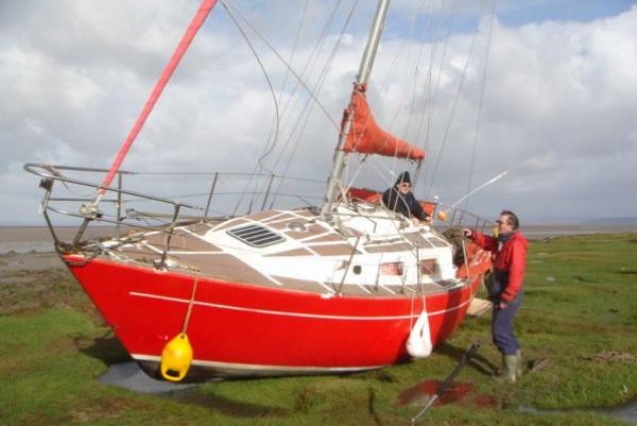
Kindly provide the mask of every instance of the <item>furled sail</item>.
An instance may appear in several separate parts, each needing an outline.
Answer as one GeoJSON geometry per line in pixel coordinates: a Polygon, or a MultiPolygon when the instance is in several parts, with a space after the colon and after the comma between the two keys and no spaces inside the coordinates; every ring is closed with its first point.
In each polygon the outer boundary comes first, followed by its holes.
{"type": "Polygon", "coordinates": [[[374,154],[393,157],[406,158],[417,160],[423,160],[425,156],[424,151],[401,139],[385,131],[379,127],[374,118],[366,99],[365,93],[366,85],[357,85],[353,90],[350,106],[344,113],[344,120],[351,119],[351,123],[343,149],[346,152],[356,152],[366,154],[374,154]]]}

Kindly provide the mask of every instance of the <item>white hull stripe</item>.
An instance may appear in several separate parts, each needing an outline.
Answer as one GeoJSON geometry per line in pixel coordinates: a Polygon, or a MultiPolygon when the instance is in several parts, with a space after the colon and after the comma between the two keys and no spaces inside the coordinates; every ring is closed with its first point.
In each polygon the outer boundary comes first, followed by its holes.
{"type": "MultiPolygon", "coordinates": [[[[229,310],[281,316],[318,319],[364,321],[379,321],[396,320],[413,319],[418,317],[420,312],[406,315],[386,316],[359,316],[337,315],[328,315],[279,311],[242,307],[195,301],[193,305],[203,306],[229,310]]],[[[169,297],[146,293],[138,292],[130,292],[131,296],[154,299],[186,304],[192,303],[187,299],[169,297]]],[[[429,317],[444,315],[462,308],[470,303],[470,299],[461,304],[452,308],[427,313],[429,317]]]]}
{"type": "MultiPolygon", "coordinates": [[[[208,368],[215,368],[221,370],[237,370],[261,372],[270,372],[274,371],[289,372],[309,372],[316,371],[349,372],[362,371],[383,368],[386,364],[370,366],[348,367],[322,367],[318,366],[314,367],[304,366],[278,366],[251,364],[246,364],[219,362],[213,361],[193,360],[192,365],[208,368]]],[[[130,354],[136,361],[148,361],[160,363],[161,357],[157,356],[140,354],[130,354]]]]}

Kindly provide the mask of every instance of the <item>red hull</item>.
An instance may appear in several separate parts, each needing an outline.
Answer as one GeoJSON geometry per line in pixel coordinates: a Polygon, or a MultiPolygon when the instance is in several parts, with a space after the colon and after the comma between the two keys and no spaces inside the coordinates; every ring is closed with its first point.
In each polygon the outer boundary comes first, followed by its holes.
{"type": "MultiPolygon", "coordinates": [[[[411,329],[423,307],[422,297],[380,298],[337,296],[327,298],[317,294],[217,281],[199,276],[195,298],[186,331],[194,351],[193,370],[210,376],[333,373],[377,368],[409,360],[405,345],[411,329]]],[[[67,258],[71,270],[131,355],[139,361],[158,362],[166,342],[181,332],[190,303],[195,280],[194,276],[160,271],[95,258],[84,264],[77,263],[78,257],[70,254],[67,258]]],[[[469,285],[427,296],[426,302],[433,345],[439,344],[462,322],[471,299],[480,284],[480,275],[476,274],[469,285]]]]}

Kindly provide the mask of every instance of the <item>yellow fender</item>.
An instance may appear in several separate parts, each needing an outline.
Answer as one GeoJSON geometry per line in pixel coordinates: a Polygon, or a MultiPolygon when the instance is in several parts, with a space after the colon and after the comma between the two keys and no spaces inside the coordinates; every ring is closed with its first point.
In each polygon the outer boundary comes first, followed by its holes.
{"type": "Polygon", "coordinates": [[[187,374],[191,365],[193,357],[193,351],[186,333],[180,333],[166,344],[162,352],[160,367],[160,371],[163,378],[169,381],[177,382],[182,380],[187,374]]]}

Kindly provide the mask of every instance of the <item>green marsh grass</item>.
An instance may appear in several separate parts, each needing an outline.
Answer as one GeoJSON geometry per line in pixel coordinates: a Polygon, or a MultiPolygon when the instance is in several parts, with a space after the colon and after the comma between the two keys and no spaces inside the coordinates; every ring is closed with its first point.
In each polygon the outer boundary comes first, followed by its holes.
{"type": "Polygon", "coordinates": [[[525,300],[515,326],[523,347],[526,365],[539,367],[525,375],[517,385],[498,385],[487,374],[500,358],[490,341],[490,317],[468,318],[455,335],[435,351],[430,358],[377,371],[342,377],[328,376],[211,382],[173,394],[143,394],[99,383],[97,379],[111,364],[127,360],[127,356],[91,307],[88,300],[62,269],[46,273],[2,275],[0,283],[0,378],[0,425],[317,425],[408,425],[421,406],[396,406],[396,400],[402,391],[424,380],[443,381],[473,341],[483,343],[478,355],[460,374],[454,382],[473,385],[473,390],[461,401],[431,408],[417,424],[454,425],[623,425],[625,421],[594,409],[615,406],[634,400],[637,388],[637,238],[636,234],[572,236],[532,242],[527,265],[525,300]]]}

